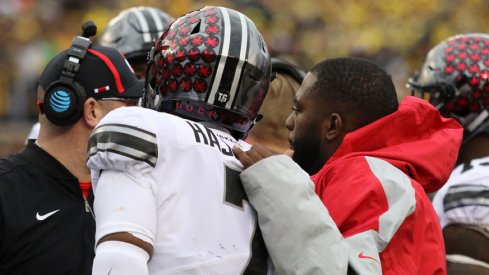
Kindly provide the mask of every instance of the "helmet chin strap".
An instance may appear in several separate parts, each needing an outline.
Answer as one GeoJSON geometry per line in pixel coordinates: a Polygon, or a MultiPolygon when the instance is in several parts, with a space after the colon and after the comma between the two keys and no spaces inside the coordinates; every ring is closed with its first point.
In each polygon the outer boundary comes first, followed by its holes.
{"type": "Polygon", "coordinates": [[[468,125],[466,129],[470,132],[472,132],[476,129],[477,129],[480,124],[486,120],[489,116],[489,112],[486,110],[484,110],[468,125]]]}
{"type": "Polygon", "coordinates": [[[244,133],[243,134],[241,138],[241,139],[245,140],[249,133],[256,123],[258,123],[262,118],[263,120],[263,115],[261,114],[257,114],[257,115],[246,132],[244,133]]]}

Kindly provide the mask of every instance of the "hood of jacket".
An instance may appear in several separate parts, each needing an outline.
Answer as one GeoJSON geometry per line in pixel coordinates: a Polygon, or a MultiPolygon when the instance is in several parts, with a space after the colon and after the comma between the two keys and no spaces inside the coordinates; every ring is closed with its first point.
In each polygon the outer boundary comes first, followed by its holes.
{"type": "Polygon", "coordinates": [[[318,173],[330,166],[340,159],[362,156],[370,156],[380,158],[387,161],[421,184],[426,192],[434,192],[443,186],[448,179],[456,162],[463,135],[463,129],[456,120],[442,117],[436,108],[426,101],[412,96],[406,96],[400,104],[397,111],[383,118],[347,134],[341,144],[325,165],[318,173]]]}

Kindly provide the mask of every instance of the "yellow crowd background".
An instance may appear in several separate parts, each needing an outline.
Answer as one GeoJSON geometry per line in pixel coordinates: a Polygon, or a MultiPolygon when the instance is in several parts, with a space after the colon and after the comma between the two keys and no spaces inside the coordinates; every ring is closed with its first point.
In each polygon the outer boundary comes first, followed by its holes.
{"type": "Polygon", "coordinates": [[[305,69],[326,58],[338,56],[358,56],[372,59],[387,70],[394,78],[400,97],[410,92],[405,89],[406,80],[420,65],[423,57],[430,48],[451,35],[470,32],[489,32],[489,1],[485,0],[344,0],[340,1],[326,0],[208,0],[204,1],[194,0],[60,0],[0,0],[0,128],[0,148],[18,136],[22,137],[26,130],[14,127],[23,123],[28,125],[37,119],[34,101],[36,80],[46,63],[58,52],[69,47],[73,36],[79,34],[82,22],[90,19],[96,23],[100,34],[111,18],[123,9],[141,5],[157,7],[176,17],[206,5],[218,5],[237,9],[252,19],[266,40],[272,55],[283,57],[305,69]]]}

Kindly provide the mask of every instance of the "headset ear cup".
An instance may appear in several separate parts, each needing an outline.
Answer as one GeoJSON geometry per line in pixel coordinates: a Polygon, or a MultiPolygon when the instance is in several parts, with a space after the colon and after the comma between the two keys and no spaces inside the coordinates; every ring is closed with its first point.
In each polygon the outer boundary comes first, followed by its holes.
{"type": "Polygon", "coordinates": [[[86,99],[86,94],[82,86],[75,82],[71,83],[60,81],[55,81],[46,90],[44,97],[44,113],[49,121],[59,126],[67,126],[73,124],[80,119],[83,113],[83,104],[86,99]]]}

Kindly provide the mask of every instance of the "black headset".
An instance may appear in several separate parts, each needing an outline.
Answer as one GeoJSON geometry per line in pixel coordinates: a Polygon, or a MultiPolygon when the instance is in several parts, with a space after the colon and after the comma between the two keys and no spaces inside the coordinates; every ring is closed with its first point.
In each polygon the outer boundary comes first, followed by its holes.
{"type": "Polygon", "coordinates": [[[272,57],[271,59],[272,67],[272,72],[275,73],[281,73],[286,74],[292,77],[300,84],[301,84],[306,74],[306,72],[297,66],[279,58],[272,57]]]}
{"type": "Polygon", "coordinates": [[[67,58],[64,63],[63,70],[60,79],[50,84],[46,89],[43,102],[41,107],[42,111],[46,116],[48,120],[54,124],[61,126],[65,126],[73,124],[80,119],[83,113],[83,105],[87,98],[84,88],[78,83],[74,79],[80,68],[80,64],[86,54],[92,43],[89,37],[94,36],[97,29],[95,24],[91,21],[87,21],[82,26],[82,35],[75,37],[67,53],[67,58]]]}

